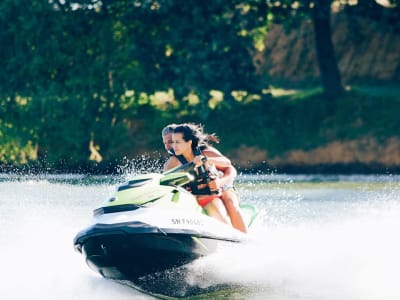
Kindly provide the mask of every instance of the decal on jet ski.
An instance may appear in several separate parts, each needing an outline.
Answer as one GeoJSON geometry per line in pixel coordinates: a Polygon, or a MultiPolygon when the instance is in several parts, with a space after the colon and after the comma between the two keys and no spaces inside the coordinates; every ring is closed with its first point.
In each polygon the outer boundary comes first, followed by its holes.
{"type": "Polygon", "coordinates": [[[204,225],[202,221],[200,219],[186,218],[172,218],[171,220],[172,224],[177,225],[191,225],[202,226],[204,225]]]}

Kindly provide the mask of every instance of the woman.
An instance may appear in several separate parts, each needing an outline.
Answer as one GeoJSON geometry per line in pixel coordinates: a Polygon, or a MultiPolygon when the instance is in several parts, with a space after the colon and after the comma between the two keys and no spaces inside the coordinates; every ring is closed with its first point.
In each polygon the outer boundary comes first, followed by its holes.
{"type": "MultiPolygon", "coordinates": [[[[164,166],[164,170],[169,170],[187,162],[193,162],[197,168],[203,164],[202,158],[207,157],[207,164],[214,165],[216,169],[222,172],[227,168],[231,166],[230,160],[221,155],[217,156],[214,151],[207,150],[208,142],[219,142],[218,137],[214,135],[204,134],[201,126],[189,123],[187,123],[178,125],[175,127],[172,135],[174,155],[170,157],[164,166]]],[[[214,217],[223,222],[229,224],[230,222],[224,205],[222,201],[219,197],[203,197],[197,196],[198,203],[204,208],[208,215],[214,217]]],[[[218,187],[229,183],[227,182],[217,182],[216,184],[218,187]]],[[[217,178],[216,181],[224,179],[217,178]]]]}

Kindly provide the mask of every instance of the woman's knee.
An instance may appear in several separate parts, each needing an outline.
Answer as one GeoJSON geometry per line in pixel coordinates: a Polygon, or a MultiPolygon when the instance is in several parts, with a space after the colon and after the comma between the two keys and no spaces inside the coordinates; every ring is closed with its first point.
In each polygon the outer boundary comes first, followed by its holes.
{"type": "Polygon", "coordinates": [[[224,191],[222,194],[222,199],[225,205],[228,206],[239,207],[239,199],[235,192],[228,191],[224,191]]]}
{"type": "Polygon", "coordinates": [[[216,217],[227,223],[228,221],[227,212],[225,207],[221,199],[217,198],[212,201],[205,207],[207,214],[211,216],[216,217]]]}

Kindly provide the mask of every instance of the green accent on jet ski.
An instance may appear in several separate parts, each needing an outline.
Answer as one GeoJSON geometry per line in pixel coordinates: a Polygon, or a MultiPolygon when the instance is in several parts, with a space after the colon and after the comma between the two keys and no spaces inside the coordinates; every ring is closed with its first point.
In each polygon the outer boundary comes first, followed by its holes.
{"type": "Polygon", "coordinates": [[[147,174],[140,176],[136,176],[134,180],[131,180],[119,186],[117,192],[114,197],[110,199],[106,206],[114,206],[130,204],[139,205],[155,201],[170,193],[170,188],[166,186],[160,186],[159,184],[162,174],[147,174]]]}
{"type": "Polygon", "coordinates": [[[247,227],[250,228],[253,223],[259,215],[260,212],[259,211],[254,205],[246,203],[240,203],[240,205],[239,206],[247,222],[247,227]]]}
{"type": "Polygon", "coordinates": [[[179,191],[175,190],[174,192],[173,190],[173,195],[171,201],[175,203],[177,203],[179,201],[179,197],[180,195],[179,191]]]}
{"type": "Polygon", "coordinates": [[[208,250],[208,248],[199,238],[192,236],[192,239],[198,244],[206,250],[208,250]]]}
{"type": "MultiPolygon", "coordinates": [[[[181,186],[193,180],[193,176],[188,173],[178,172],[177,173],[161,174],[154,173],[136,176],[134,180],[130,180],[118,187],[116,195],[107,202],[106,206],[117,206],[131,204],[138,205],[142,205],[153,202],[167,195],[171,192],[171,186],[181,186]]],[[[172,197],[172,202],[178,202],[179,198],[179,192],[172,191],[174,193],[172,197]]]]}
{"type": "Polygon", "coordinates": [[[188,173],[178,172],[176,173],[171,173],[163,174],[163,176],[160,180],[160,184],[162,185],[177,186],[181,186],[190,182],[194,180],[194,176],[188,173]]]}

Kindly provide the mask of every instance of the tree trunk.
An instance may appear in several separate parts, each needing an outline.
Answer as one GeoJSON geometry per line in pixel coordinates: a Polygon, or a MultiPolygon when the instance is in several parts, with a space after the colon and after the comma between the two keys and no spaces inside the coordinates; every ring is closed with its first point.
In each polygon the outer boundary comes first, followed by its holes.
{"type": "Polygon", "coordinates": [[[317,58],[319,65],[321,79],[325,94],[331,100],[335,99],[343,93],[343,86],[342,86],[340,73],[338,67],[332,40],[332,34],[330,21],[331,17],[331,9],[330,7],[331,1],[323,0],[316,0],[312,15],[314,30],[317,58]]]}

